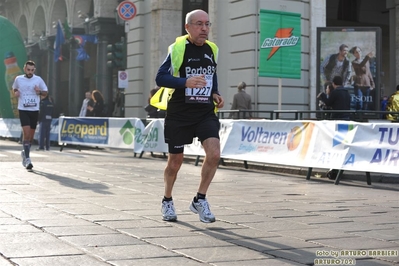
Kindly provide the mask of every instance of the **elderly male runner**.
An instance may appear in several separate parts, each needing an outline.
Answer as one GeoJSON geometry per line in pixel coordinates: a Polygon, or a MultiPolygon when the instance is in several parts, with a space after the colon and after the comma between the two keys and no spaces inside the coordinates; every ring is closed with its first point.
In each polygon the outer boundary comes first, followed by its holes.
{"type": "Polygon", "coordinates": [[[219,133],[220,123],[214,111],[215,107],[222,108],[225,102],[218,92],[216,71],[218,52],[218,47],[207,39],[211,25],[208,14],[202,10],[194,10],[186,15],[185,29],[188,35],[178,37],[170,47],[167,57],[158,70],[156,81],[157,85],[175,89],[168,103],[164,129],[165,140],[168,144],[169,155],[167,165],[164,172],[164,180],[165,188],[162,203],[162,216],[164,221],[177,221],[172,195],[172,191],[179,170],[183,162],[184,145],[192,143],[194,136],[200,140],[206,154],[201,171],[201,179],[198,190],[189,207],[192,212],[199,214],[200,221],[207,223],[214,222],[215,218],[210,209],[206,197],[207,190],[215,174],[220,158],[220,146],[219,133]]]}

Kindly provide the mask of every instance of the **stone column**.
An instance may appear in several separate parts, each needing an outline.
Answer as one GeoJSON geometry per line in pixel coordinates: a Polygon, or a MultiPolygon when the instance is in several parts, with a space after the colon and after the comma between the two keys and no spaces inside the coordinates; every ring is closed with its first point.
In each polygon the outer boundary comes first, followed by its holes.
{"type": "Polygon", "coordinates": [[[390,58],[394,58],[395,62],[392,66],[394,67],[392,69],[391,67],[390,75],[394,76],[394,78],[390,80],[394,80],[395,84],[391,84],[391,88],[392,93],[396,91],[396,87],[399,83],[399,76],[398,72],[399,68],[399,38],[398,34],[399,22],[399,1],[395,0],[395,21],[394,25],[390,24],[390,28],[394,28],[394,34],[391,38],[395,39],[394,40],[394,44],[392,47],[393,50],[390,51],[392,51],[391,55],[396,55],[390,58]]]}
{"type": "Polygon", "coordinates": [[[27,48],[28,59],[34,61],[36,65],[35,66],[35,74],[41,76],[41,58],[42,52],[39,48],[38,44],[37,44],[27,48]]]}
{"type": "Polygon", "coordinates": [[[80,111],[81,103],[81,99],[84,90],[83,85],[83,65],[82,61],[75,60],[78,54],[77,49],[78,45],[75,39],[71,38],[70,41],[70,53],[69,76],[69,83],[68,106],[68,112],[67,116],[78,116],[80,111]]]}
{"type": "Polygon", "coordinates": [[[96,35],[98,36],[97,53],[96,86],[98,90],[102,93],[105,99],[105,102],[108,106],[110,112],[112,112],[113,95],[112,80],[112,70],[107,68],[106,61],[107,63],[107,52],[106,48],[111,39],[112,41],[119,40],[121,36],[124,36],[124,32],[122,27],[117,27],[116,23],[115,18],[93,17],[88,22],[86,33],[96,35]]]}
{"type": "Polygon", "coordinates": [[[55,37],[56,36],[50,36],[47,40],[47,45],[49,49],[47,51],[47,63],[48,67],[46,75],[47,75],[47,86],[50,92],[51,97],[53,98],[54,104],[54,116],[57,117],[60,115],[61,111],[61,103],[60,105],[61,100],[59,90],[60,90],[59,73],[60,73],[59,68],[59,64],[54,63],[54,50],[52,49],[55,37]]]}
{"type": "Polygon", "coordinates": [[[396,85],[399,84],[399,77],[398,73],[399,67],[399,37],[397,34],[397,29],[399,26],[399,0],[386,0],[386,8],[389,9],[389,54],[391,55],[389,61],[389,84],[385,84],[384,89],[384,95],[390,95],[396,91],[396,85]]]}
{"type": "Polygon", "coordinates": [[[96,81],[96,87],[103,95],[105,99],[105,103],[108,104],[108,107],[111,108],[113,99],[112,82],[112,73],[110,68],[106,66],[107,60],[107,46],[109,42],[109,36],[104,34],[98,34],[97,53],[97,57],[96,74],[97,72],[96,81]]]}
{"type": "MultiPolygon", "coordinates": [[[[310,17],[309,24],[310,31],[309,34],[309,57],[310,67],[309,72],[310,98],[309,102],[310,110],[316,110],[318,105],[318,101],[316,99],[317,94],[320,92],[319,84],[317,84],[317,69],[319,66],[316,59],[317,57],[317,27],[326,27],[326,1],[310,1],[309,10],[310,17]]],[[[310,116],[314,117],[314,113],[310,116]]]]}

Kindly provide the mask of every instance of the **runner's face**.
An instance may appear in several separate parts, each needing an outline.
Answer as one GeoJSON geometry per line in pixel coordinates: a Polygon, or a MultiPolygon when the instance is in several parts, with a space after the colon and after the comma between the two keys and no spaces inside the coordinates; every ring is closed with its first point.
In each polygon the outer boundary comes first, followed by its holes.
{"type": "Polygon", "coordinates": [[[193,14],[193,15],[190,22],[184,26],[189,35],[189,40],[195,44],[199,46],[202,46],[208,38],[210,27],[209,17],[207,13],[203,11],[198,11],[197,13],[193,14]]]}
{"type": "Polygon", "coordinates": [[[30,78],[32,77],[35,71],[35,67],[30,65],[26,65],[24,68],[24,71],[27,77],[30,78]]]}

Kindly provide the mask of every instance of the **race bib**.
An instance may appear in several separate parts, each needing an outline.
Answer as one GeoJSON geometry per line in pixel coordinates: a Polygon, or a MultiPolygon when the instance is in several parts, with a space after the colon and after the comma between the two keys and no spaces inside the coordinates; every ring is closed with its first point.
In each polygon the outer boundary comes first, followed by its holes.
{"type": "Polygon", "coordinates": [[[23,96],[23,100],[22,98],[23,104],[23,106],[26,107],[35,107],[39,104],[36,102],[37,98],[36,94],[26,94],[24,95],[23,96]]]}
{"type": "MultiPolygon", "coordinates": [[[[207,83],[205,87],[201,88],[186,88],[185,91],[185,102],[188,103],[210,103],[211,101],[211,95],[213,84],[213,75],[205,75],[205,78],[207,83]]],[[[193,76],[199,76],[199,74],[191,74],[193,75],[188,75],[187,78],[189,78],[193,76]]]]}

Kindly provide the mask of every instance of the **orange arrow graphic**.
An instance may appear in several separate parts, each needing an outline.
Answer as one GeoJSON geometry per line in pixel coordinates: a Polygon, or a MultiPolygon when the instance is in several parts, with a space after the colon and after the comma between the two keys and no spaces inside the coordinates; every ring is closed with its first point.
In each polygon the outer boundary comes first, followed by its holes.
{"type": "MultiPolygon", "coordinates": [[[[275,36],[277,38],[290,38],[292,36],[293,28],[281,28],[277,30],[275,36]]],[[[280,46],[274,46],[270,52],[268,57],[267,60],[269,60],[280,48],[280,46]]]]}

